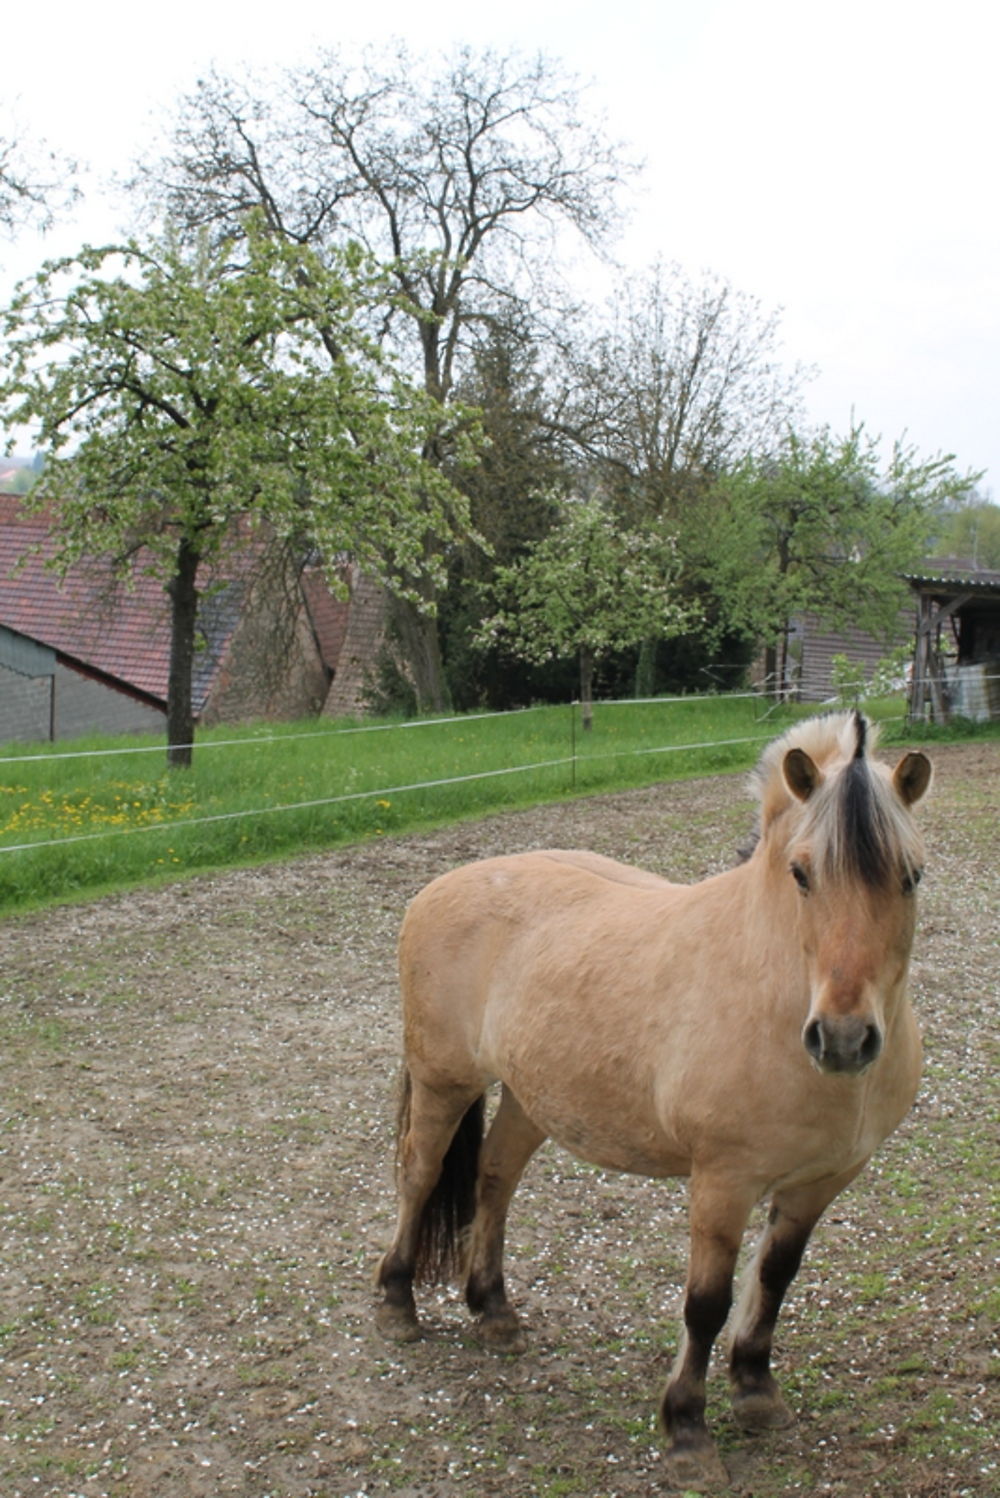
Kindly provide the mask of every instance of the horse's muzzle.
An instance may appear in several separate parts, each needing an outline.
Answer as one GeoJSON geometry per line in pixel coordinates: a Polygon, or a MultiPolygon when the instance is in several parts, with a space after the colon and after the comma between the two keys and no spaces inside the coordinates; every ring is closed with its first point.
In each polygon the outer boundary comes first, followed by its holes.
{"type": "Polygon", "coordinates": [[[803,1043],[808,1054],[818,1069],[830,1073],[858,1074],[869,1067],[878,1057],[882,1050],[883,1036],[879,1026],[868,1020],[854,1016],[839,1017],[820,1017],[807,1022],[803,1032],[803,1043]]]}

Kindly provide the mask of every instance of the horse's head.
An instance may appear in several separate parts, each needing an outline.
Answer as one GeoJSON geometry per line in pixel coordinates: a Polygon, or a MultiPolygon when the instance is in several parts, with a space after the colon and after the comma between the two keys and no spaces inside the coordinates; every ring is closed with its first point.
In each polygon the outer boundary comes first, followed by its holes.
{"type": "Polygon", "coordinates": [[[891,771],[869,758],[871,731],[860,712],[812,720],[771,746],[762,763],[762,835],[772,879],[782,882],[786,898],[797,902],[797,927],[808,974],[809,1004],[802,1031],[803,1044],[814,1064],[823,1072],[857,1074],[872,1064],[881,1052],[895,1001],[903,991],[915,924],[914,893],[921,874],[924,849],[910,810],[928,790],[932,766],[922,752],[907,753],[891,771]]]}

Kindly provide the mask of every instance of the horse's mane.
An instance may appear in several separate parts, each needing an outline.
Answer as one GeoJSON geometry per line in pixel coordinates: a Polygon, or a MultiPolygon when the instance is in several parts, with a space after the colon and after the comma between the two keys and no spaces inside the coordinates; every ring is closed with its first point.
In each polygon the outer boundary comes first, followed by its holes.
{"type": "Polygon", "coordinates": [[[870,757],[878,738],[878,729],[857,711],[819,716],[795,725],[767,747],[753,775],[752,785],[760,804],[759,837],[764,838],[780,816],[788,836],[809,843],[813,861],[827,876],[859,880],[873,888],[885,886],[897,873],[912,877],[922,862],[921,837],[906,807],[894,791],[888,771],[870,757]],[[815,790],[803,802],[792,793],[785,775],[785,760],[791,750],[803,750],[820,775],[815,790]]]}

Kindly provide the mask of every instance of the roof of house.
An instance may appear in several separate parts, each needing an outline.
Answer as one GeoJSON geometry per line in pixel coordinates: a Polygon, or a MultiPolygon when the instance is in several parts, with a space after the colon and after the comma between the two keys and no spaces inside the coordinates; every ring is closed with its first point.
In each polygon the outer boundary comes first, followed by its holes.
{"type": "MultiPolygon", "coordinates": [[[[115,584],[109,564],[91,560],[74,565],[62,579],[48,564],[56,548],[47,516],[26,513],[18,495],[0,495],[0,625],[50,647],[77,665],[111,679],[148,698],[166,703],[170,645],[169,606],[162,581],[149,573],[150,556],[138,554],[126,583],[115,584]]],[[[197,651],[192,696],[195,713],[202,709],[236,623],[246,586],[238,568],[204,593],[198,614],[202,648],[197,651]]]]}

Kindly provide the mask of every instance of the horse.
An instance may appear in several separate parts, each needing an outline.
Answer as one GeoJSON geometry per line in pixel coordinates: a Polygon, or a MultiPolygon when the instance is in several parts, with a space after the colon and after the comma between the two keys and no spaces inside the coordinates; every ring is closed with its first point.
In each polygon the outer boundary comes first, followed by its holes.
{"type": "Polygon", "coordinates": [[[489,858],[454,869],[425,886],[405,911],[399,946],[405,1053],[396,1149],[398,1217],[394,1238],[377,1271],[379,1330],[401,1343],[420,1336],[413,1286],[461,1272],[482,1343],[497,1350],[522,1351],[525,1336],[505,1290],[503,1255],[507,1210],[527,1162],[547,1137],[596,1166],[654,1178],[689,1177],[689,1251],[680,1345],[661,1403],[668,1482],[683,1488],[711,1487],[727,1478],[705,1420],[706,1377],[712,1349],[732,1310],[734,1271],[749,1218],[758,1202],[769,1200],[766,1223],[737,1303],[729,1338],[729,1376],[735,1417],[748,1430],[782,1427],[794,1419],[769,1367],[776,1320],[815,1224],[912,1107],[921,1069],[921,1039],[906,987],[924,848],[912,811],[930,785],[932,765],[921,751],[906,752],[892,771],[871,756],[877,734],[860,711],[804,719],[766,748],[751,781],[759,804],[754,840],[740,864],[687,886],[589,852],[556,849],[489,858]],[[498,1082],[499,1100],[485,1132],[485,1093],[498,1082]]]}

